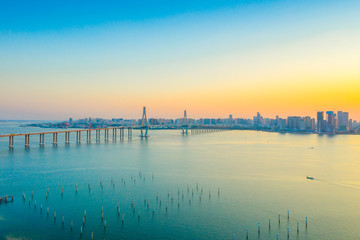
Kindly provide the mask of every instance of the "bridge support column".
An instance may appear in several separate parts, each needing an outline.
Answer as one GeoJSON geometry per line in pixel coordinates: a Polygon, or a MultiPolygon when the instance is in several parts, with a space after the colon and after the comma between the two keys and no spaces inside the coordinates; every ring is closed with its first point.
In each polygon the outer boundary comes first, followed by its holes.
{"type": "Polygon", "coordinates": [[[132,137],[132,129],[130,126],[128,129],[128,138],[131,139],[132,137]]]}
{"type": "Polygon", "coordinates": [[[70,132],[65,132],[65,144],[70,144],[70,132]]]}
{"type": "Polygon", "coordinates": [[[44,134],[40,134],[39,137],[40,135],[40,145],[39,143],[40,147],[43,147],[45,145],[44,140],[44,134]]]}
{"type": "Polygon", "coordinates": [[[117,129],[115,128],[113,128],[113,141],[116,142],[117,138],[117,129]]]}
{"type": "Polygon", "coordinates": [[[87,130],[86,133],[87,131],[87,143],[90,143],[91,141],[91,130],[87,130]]]}
{"type": "Polygon", "coordinates": [[[81,143],[81,131],[77,131],[76,134],[76,141],[78,144],[81,143]]]}
{"type": "Polygon", "coordinates": [[[9,148],[12,149],[14,148],[14,136],[9,136],[9,148]]]}
{"type": "Polygon", "coordinates": [[[105,141],[108,141],[108,130],[110,129],[104,129],[104,137],[105,141]]]}
{"type": "Polygon", "coordinates": [[[53,145],[57,145],[57,133],[53,133],[53,145]]]}
{"type": "Polygon", "coordinates": [[[96,142],[100,142],[100,129],[97,129],[96,132],[96,142]]]}
{"type": "Polygon", "coordinates": [[[25,135],[25,148],[29,148],[30,146],[30,135],[25,135]]]}

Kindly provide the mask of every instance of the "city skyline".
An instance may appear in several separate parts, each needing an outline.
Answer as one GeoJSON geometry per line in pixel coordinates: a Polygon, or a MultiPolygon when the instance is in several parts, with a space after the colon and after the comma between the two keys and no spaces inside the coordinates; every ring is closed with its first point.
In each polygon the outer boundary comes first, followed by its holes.
{"type": "Polygon", "coordinates": [[[79,1],[71,4],[71,8],[65,8],[66,4],[55,2],[22,3],[8,2],[2,4],[3,13],[0,17],[0,105],[1,119],[13,119],[60,120],[68,117],[81,118],[91,115],[109,118],[116,116],[131,118],[137,117],[139,107],[146,105],[154,117],[165,116],[175,118],[186,108],[193,117],[209,117],[226,116],[230,113],[244,117],[251,117],[258,111],[269,117],[301,114],[315,117],[318,109],[341,109],[351,113],[354,119],[360,119],[360,71],[358,67],[360,60],[360,34],[358,9],[360,5],[359,1],[247,1],[241,2],[203,1],[172,3],[153,4],[141,1],[132,3],[108,2],[108,4],[87,3],[79,1]]]}
{"type": "Polygon", "coordinates": [[[336,112],[332,111],[318,111],[315,118],[308,116],[299,116],[301,115],[283,117],[269,118],[262,116],[259,112],[251,118],[243,118],[235,117],[230,113],[227,118],[188,118],[185,109],[183,118],[175,118],[175,119],[163,117],[160,118],[146,117],[146,107],[144,107],[145,118],[130,119],[122,118],[114,118],[108,119],[92,117],[77,119],[70,118],[64,121],[53,121],[38,123],[27,124],[23,126],[46,128],[69,128],[92,129],[102,129],[114,127],[133,127],[137,128],[144,125],[157,129],[177,129],[186,126],[200,127],[203,126],[224,127],[230,129],[242,129],[266,131],[314,133],[346,134],[350,133],[354,134],[358,134],[360,129],[360,123],[356,120],[352,119],[349,113],[340,110],[336,112]]]}
{"type": "MultiPolygon", "coordinates": [[[[78,117],[68,116],[64,118],[60,119],[0,119],[0,121],[13,121],[11,120],[18,121],[16,120],[23,121],[64,121],[72,119],[74,120],[95,119],[102,119],[106,120],[117,119],[133,119],[140,120],[140,115],[132,117],[126,117],[124,113],[116,116],[113,115],[109,117],[99,116],[95,115],[91,116],[78,117]]],[[[298,116],[299,117],[303,116],[313,118],[318,118],[318,113],[323,112],[325,117],[326,113],[330,112],[339,113],[339,112],[348,114],[349,119],[353,121],[359,121],[359,119],[353,118],[353,114],[342,110],[328,109],[326,110],[318,110],[312,114],[307,115],[302,113],[292,114],[288,114],[280,115],[275,112],[270,115],[261,115],[266,119],[285,118],[298,116]]],[[[240,113],[228,113],[227,115],[223,116],[189,116],[189,119],[224,119],[228,118],[239,119],[251,119],[256,116],[256,114],[244,115],[240,113]]],[[[180,115],[171,116],[167,114],[161,116],[159,115],[154,115],[150,112],[149,118],[156,119],[181,119],[184,117],[180,115]]],[[[258,114],[261,112],[255,112],[258,114]]]]}
{"type": "MultiPolygon", "coordinates": [[[[349,120],[358,122],[359,119],[354,118],[352,113],[338,109],[339,110],[331,109],[325,110],[318,110],[312,114],[305,114],[301,113],[293,114],[288,114],[280,115],[275,112],[270,115],[261,115],[266,119],[284,118],[293,117],[299,117],[303,116],[307,117],[314,118],[314,119],[319,117],[319,111],[326,115],[328,112],[339,113],[346,113],[349,120]]],[[[63,121],[70,120],[99,119],[109,120],[114,119],[133,119],[137,120],[141,119],[138,112],[138,115],[133,117],[126,117],[126,114],[122,114],[115,116],[113,115],[109,117],[99,116],[95,115],[93,116],[75,117],[71,116],[71,117],[68,116],[64,118],[60,119],[0,119],[6,121],[16,120],[20,120],[49,121],[63,121]]],[[[206,118],[211,119],[224,119],[228,118],[239,119],[252,119],[256,114],[244,115],[235,113],[229,113],[225,116],[189,116],[189,119],[202,119],[206,118]]],[[[150,111],[149,119],[181,119],[184,117],[180,115],[171,116],[167,114],[161,116],[157,115],[153,115],[150,111]]],[[[261,112],[257,112],[258,115],[261,112]]],[[[324,114],[324,118],[326,117],[324,114]]]]}

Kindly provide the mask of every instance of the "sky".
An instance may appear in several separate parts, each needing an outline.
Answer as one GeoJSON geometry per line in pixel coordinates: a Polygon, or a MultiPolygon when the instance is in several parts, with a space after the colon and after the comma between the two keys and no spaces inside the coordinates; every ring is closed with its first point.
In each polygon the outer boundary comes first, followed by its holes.
{"type": "Polygon", "coordinates": [[[0,119],[11,119],[60,120],[70,118],[98,117],[109,118],[141,118],[142,106],[146,106],[148,117],[180,118],[186,108],[189,118],[212,117],[226,117],[231,113],[234,117],[251,118],[259,112],[266,117],[307,116],[315,117],[318,110],[341,110],[350,112],[350,118],[360,121],[360,13],[360,1],[305,0],[299,1],[213,1],[209,0],[155,1],[35,1],[1,0],[0,5],[0,119]]]}

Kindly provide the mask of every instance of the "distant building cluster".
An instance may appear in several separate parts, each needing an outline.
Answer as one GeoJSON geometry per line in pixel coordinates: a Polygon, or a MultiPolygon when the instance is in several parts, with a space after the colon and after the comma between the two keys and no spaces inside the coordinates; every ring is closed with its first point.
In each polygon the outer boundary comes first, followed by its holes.
{"type": "Polygon", "coordinates": [[[290,116],[286,119],[280,118],[277,115],[276,119],[263,118],[259,112],[253,119],[253,126],[259,128],[269,128],[273,130],[277,130],[297,132],[306,132],[329,133],[341,133],[352,132],[359,128],[359,123],[349,118],[349,112],[338,111],[336,114],[334,111],[318,111],[317,114],[317,119],[313,118],[309,116],[304,117],[296,116],[290,116]]]}
{"type": "Polygon", "coordinates": [[[256,115],[253,120],[254,126],[255,127],[265,127],[274,130],[287,131],[285,130],[292,131],[304,131],[311,132],[316,130],[316,128],[315,119],[308,116],[304,117],[296,116],[290,116],[286,118],[288,119],[283,118],[279,118],[277,115],[275,119],[263,118],[260,113],[257,113],[257,117],[256,115]]]}
{"type": "MultiPolygon", "coordinates": [[[[349,118],[349,113],[341,111],[333,112],[335,111],[319,111],[317,114],[316,119],[309,116],[302,117],[300,116],[289,116],[286,118],[281,118],[277,115],[275,119],[269,118],[265,118],[259,113],[251,119],[239,118],[234,118],[231,113],[228,118],[203,118],[197,119],[187,118],[187,124],[191,126],[219,126],[237,129],[246,129],[272,131],[287,132],[330,133],[358,133],[360,130],[360,123],[349,118]]],[[[47,123],[39,124],[40,127],[73,128],[99,128],[119,126],[140,126],[142,119],[134,119],[114,118],[110,119],[96,118],[87,118],[75,120],[71,118],[67,121],[55,123],[47,123]]],[[[181,127],[185,123],[183,118],[174,119],[156,118],[149,118],[148,121],[149,125],[153,128],[166,129],[176,129],[181,127]]]]}
{"type": "Polygon", "coordinates": [[[328,132],[335,133],[340,131],[341,132],[347,132],[352,130],[354,124],[357,125],[357,122],[352,120],[353,119],[349,119],[349,113],[347,112],[338,111],[337,114],[333,111],[327,111],[325,114],[323,111],[319,111],[318,113],[317,111],[317,130],[319,133],[324,132],[328,132]]]}

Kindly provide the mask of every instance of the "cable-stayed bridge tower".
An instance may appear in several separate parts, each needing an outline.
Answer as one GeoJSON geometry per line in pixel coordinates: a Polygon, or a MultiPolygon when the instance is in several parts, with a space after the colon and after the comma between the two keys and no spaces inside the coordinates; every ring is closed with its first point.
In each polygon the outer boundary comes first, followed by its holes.
{"type": "Polygon", "coordinates": [[[146,108],[144,105],[143,109],[142,122],[140,127],[141,133],[140,137],[142,138],[146,138],[149,137],[148,132],[149,127],[148,124],[146,113],[146,108]]]}
{"type": "Polygon", "coordinates": [[[184,110],[184,115],[182,123],[182,135],[188,135],[188,130],[189,126],[187,116],[186,110],[184,110]]]}

